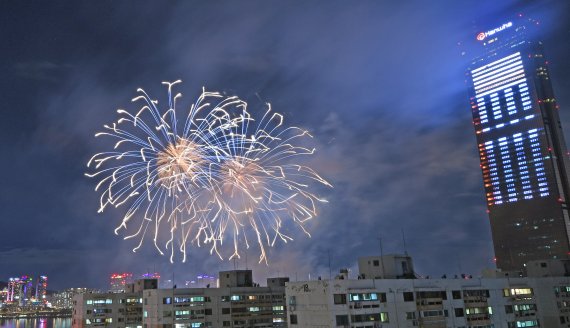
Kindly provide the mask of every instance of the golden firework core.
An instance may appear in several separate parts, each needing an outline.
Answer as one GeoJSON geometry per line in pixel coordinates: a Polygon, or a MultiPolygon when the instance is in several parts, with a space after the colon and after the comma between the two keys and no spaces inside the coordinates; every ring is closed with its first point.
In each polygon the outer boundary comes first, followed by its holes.
{"type": "Polygon", "coordinates": [[[262,172],[258,166],[250,161],[241,161],[233,160],[225,164],[224,172],[225,176],[222,192],[223,191],[225,195],[231,198],[236,197],[236,193],[243,195],[247,195],[246,199],[255,200],[261,191],[262,176],[260,174],[262,172]]]}
{"type": "Polygon", "coordinates": [[[159,152],[157,160],[158,170],[159,184],[168,189],[174,188],[188,181],[193,181],[198,170],[199,165],[204,161],[200,151],[194,142],[184,139],[180,139],[175,143],[170,143],[164,150],[159,152]]]}

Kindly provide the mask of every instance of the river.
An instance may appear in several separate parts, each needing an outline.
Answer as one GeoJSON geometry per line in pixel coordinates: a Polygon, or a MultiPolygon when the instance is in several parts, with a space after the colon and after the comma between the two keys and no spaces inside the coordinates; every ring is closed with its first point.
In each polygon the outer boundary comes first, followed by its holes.
{"type": "Polygon", "coordinates": [[[71,328],[71,318],[29,318],[27,319],[0,319],[0,328],[71,328]]]}

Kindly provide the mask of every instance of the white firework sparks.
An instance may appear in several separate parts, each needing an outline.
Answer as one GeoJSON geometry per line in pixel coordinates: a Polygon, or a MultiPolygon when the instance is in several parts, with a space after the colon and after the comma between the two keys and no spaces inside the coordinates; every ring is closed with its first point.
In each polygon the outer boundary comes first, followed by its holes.
{"type": "Polygon", "coordinates": [[[284,127],[282,115],[272,112],[269,103],[264,116],[257,122],[249,113],[245,102],[236,97],[226,97],[217,92],[203,92],[188,111],[181,128],[179,128],[177,101],[182,94],[172,95],[172,87],[181,81],[171,83],[163,82],[168,88],[168,109],[162,113],[158,108],[158,101],[152,99],[140,88],[141,95],[132,100],[145,103],[135,115],[121,109],[117,111],[120,117],[116,123],[104,126],[105,131],[97,134],[116,138],[114,150],[94,155],[87,165],[96,172],[85,175],[101,178],[95,189],[101,192],[99,213],[109,205],[129,207],[115,233],[124,230],[131,231],[124,239],[139,238],[139,243],[132,251],[139,249],[148,233],[152,234],[155,247],[163,255],[163,249],[169,250],[171,263],[177,247],[187,261],[187,244],[210,245],[210,252],[222,258],[224,240],[231,238],[233,254],[228,258],[240,258],[240,246],[250,247],[251,240],[255,241],[260,251],[259,262],[267,261],[265,247],[274,245],[277,240],[288,241],[294,239],[283,232],[288,221],[293,222],[306,234],[305,223],[317,215],[317,203],[325,201],[310,191],[313,184],[331,185],[308,166],[295,164],[295,157],[314,154],[314,150],[295,145],[299,138],[311,137],[308,132],[296,127],[284,127]],[[159,245],[164,233],[168,235],[164,246],[159,245]],[[129,229],[132,221],[138,222],[134,231],[129,229]]]}

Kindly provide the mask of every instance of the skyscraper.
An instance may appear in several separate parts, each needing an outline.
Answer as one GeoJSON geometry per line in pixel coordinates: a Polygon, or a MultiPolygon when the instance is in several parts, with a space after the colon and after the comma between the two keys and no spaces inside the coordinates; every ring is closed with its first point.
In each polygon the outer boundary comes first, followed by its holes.
{"type": "Polygon", "coordinates": [[[20,291],[21,287],[20,278],[15,277],[17,278],[9,278],[8,288],[7,301],[11,303],[16,301],[19,300],[20,291]]]}
{"type": "Polygon", "coordinates": [[[35,297],[36,301],[41,303],[45,303],[47,302],[46,298],[47,292],[47,276],[41,274],[37,280],[35,292],[35,297]]]}
{"type": "Polygon", "coordinates": [[[132,273],[124,273],[120,274],[116,273],[112,273],[110,277],[110,292],[117,293],[122,293],[126,291],[127,284],[129,284],[133,282],[133,277],[132,273]]]}
{"type": "Polygon", "coordinates": [[[547,62],[542,49],[542,43],[537,37],[538,22],[521,15],[511,19],[491,25],[489,30],[476,33],[472,36],[475,58],[471,61],[466,74],[474,125],[478,146],[496,259],[497,267],[504,270],[521,270],[527,261],[551,258],[567,258],[569,253],[570,225],[567,203],[569,197],[568,156],[558,113],[558,106],[552,89],[547,62]]]}

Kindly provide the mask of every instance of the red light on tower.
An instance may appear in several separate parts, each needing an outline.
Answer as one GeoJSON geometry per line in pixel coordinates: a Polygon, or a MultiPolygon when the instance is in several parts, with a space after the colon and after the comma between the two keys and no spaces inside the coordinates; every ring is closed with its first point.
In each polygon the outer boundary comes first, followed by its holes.
{"type": "Polygon", "coordinates": [[[114,273],[110,275],[110,282],[111,292],[124,292],[127,284],[132,283],[132,273],[114,273]]]}

